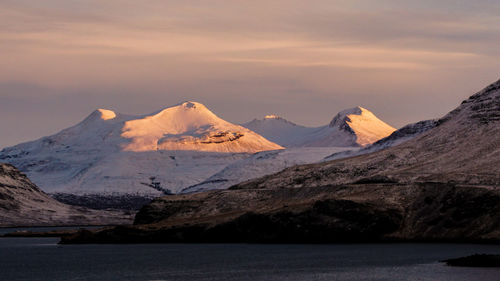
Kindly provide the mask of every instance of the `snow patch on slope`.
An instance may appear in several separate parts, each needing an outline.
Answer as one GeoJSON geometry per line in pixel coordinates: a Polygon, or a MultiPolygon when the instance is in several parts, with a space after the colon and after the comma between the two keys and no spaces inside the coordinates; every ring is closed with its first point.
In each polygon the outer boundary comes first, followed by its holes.
{"type": "Polygon", "coordinates": [[[268,151],[257,153],[249,157],[233,163],[200,183],[189,187],[181,191],[184,193],[197,192],[218,189],[225,189],[238,183],[278,172],[288,167],[301,164],[305,164],[318,162],[331,153],[342,151],[351,147],[303,147],[301,148],[289,148],[285,150],[272,151],[268,151]]]}
{"type": "Polygon", "coordinates": [[[241,125],[247,128],[284,147],[296,147],[305,142],[309,139],[311,134],[318,130],[315,128],[310,128],[298,125],[276,115],[268,115],[263,119],[256,119],[241,125]]]}

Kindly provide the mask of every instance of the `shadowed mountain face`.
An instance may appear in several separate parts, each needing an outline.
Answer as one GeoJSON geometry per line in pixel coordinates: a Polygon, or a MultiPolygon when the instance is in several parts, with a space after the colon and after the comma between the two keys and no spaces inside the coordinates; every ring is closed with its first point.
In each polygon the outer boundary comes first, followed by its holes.
{"type": "Polygon", "coordinates": [[[90,224],[95,225],[123,224],[131,222],[131,216],[122,212],[106,211],[100,211],[66,205],[55,200],[44,193],[23,174],[13,166],[0,163],[0,226],[26,226],[31,225],[35,226],[48,225],[86,225],[90,224]]]}
{"type": "Polygon", "coordinates": [[[369,154],[317,164],[291,167],[279,173],[233,186],[229,190],[172,196],[156,199],[137,214],[134,226],[112,229],[95,233],[84,233],[65,239],[66,243],[167,242],[313,242],[374,241],[500,241],[500,131],[500,80],[467,99],[456,109],[437,121],[436,126],[413,139],[394,147],[369,154]]]}

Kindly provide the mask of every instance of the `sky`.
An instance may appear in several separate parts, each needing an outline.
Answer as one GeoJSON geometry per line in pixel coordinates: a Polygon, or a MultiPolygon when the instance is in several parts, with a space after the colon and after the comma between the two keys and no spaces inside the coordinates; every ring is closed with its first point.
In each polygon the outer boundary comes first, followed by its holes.
{"type": "Polygon", "coordinates": [[[307,1],[285,0],[220,1],[216,0],[183,1],[129,0],[0,0],[0,148],[52,134],[77,123],[99,107],[129,114],[146,114],[189,100],[201,102],[222,118],[234,123],[241,123],[270,114],[276,114],[296,123],[311,126],[326,125],[338,111],[360,105],[370,110],[380,118],[395,127],[426,119],[441,117],[460,103],[464,99],[500,78],[500,0],[462,0],[396,0],[323,0],[307,1]]]}

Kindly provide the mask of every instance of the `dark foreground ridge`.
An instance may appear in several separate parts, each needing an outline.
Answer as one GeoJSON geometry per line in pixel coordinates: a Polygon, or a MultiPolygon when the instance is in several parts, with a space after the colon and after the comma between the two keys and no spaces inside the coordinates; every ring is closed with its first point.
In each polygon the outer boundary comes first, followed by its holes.
{"type": "Polygon", "coordinates": [[[500,191],[474,186],[459,186],[444,184],[425,183],[411,186],[392,184],[329,186],[297,189],[217,191],[207,192],[194,195],[179,195],[156,199],[137,214],[134,225],[117,227],[95,232],[84,231],[62,238],[61,243],[177,243],[184,242],[299,243],[378,242],[403,241],[448,242],[471,242],[500,243],[500,191]]]}
{"type": "Polygon", "coordinates": [[[500,267],[500,255],[477,254],[469,256],[441,261],[447,263],[445,264],[449,266],[470,267],[500,267]]]}

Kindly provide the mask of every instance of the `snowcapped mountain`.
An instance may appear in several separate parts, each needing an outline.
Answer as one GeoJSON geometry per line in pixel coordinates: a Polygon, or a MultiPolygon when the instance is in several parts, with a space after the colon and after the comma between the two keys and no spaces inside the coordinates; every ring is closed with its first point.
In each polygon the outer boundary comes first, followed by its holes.
{"type": "Polygon", "coordinates": [[[180,150],[185,150],[219,152],[251,153],[268,150],[282,149],[282,147],[271,142],[259,135],[245,128],[228,122],[219,118],[202,104],[193,102],[186,102],[180,105],[165,109],[153,115],[138,119],[130,120],[126,122],[122,130],[122,137],[132,140],[123,148],[128,151],[180,150]]]}
{"type": "Polygon", "coordinates": [[[366,146],[390,135],[396,129],[377,118],[373,113],[366,109],[358,106],[338,113],[328,125],[314,128],[306,127],[298,125],[279,117],[273,115],[267,116],[262,120],[256,119],[242,125],[281,145],[287,147],[335,147],[366,146]]]}
{"type": "Polygon", "coordinates": [[[249,153],[271,150],[282,149],[282,147],[245,128],[222,120],[200,103],[186,102],[151,114],[140,116],[133,116],[116,113],[110,110],[98,109],[78,124],[53,135],[5,149],[0,152],[0,159],[15,165],[24,172],[39,186],[45,191],[78,194],[101,194],[119,193],[160,194],[167,189],[175,192],[184,187],[198,183],[221,170],[230,163],[248,157],[249,153]]]}
{"type": "Polygon", "coordinates": [[[137,152],[167,150],[250,153],[267,150],[281,149],[282,147],[271,142],[259,135],[245,128],[228,122],[219,118],[202,104],[194,102],[186,102],[179,105],[167,108],[153,114],[142,116],[134,116],[118,114],[110,110],[100,109],[95,111],[79,124],[51,137],[47,138],[46,142],[54,142],[54,144],[72,144],[85,147],[99,145],[112,146],[116,149],[137,152]]]}

